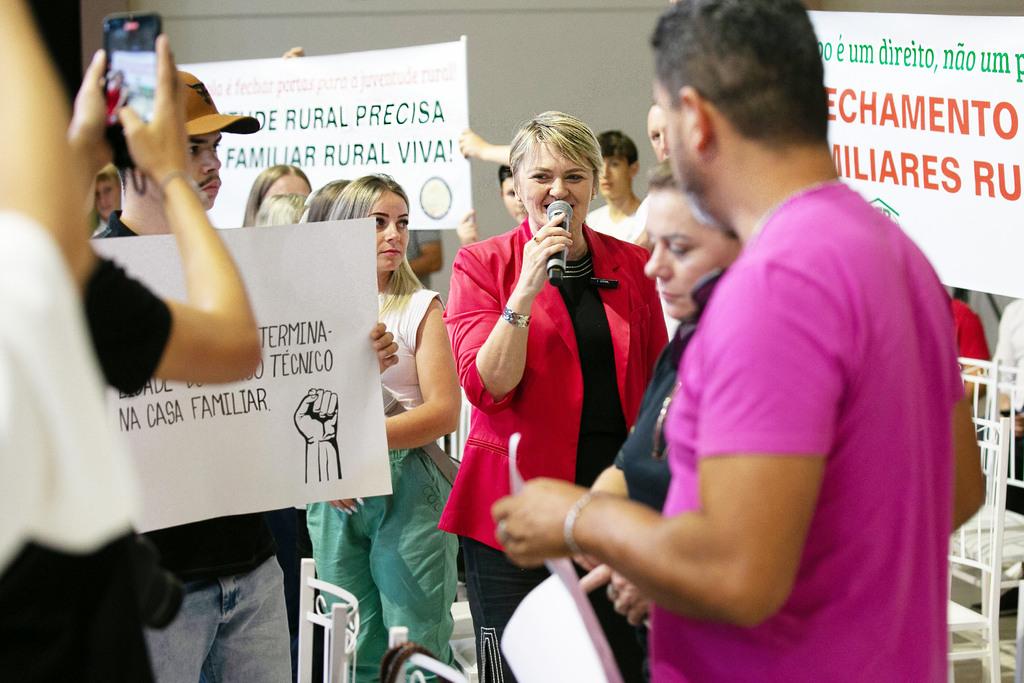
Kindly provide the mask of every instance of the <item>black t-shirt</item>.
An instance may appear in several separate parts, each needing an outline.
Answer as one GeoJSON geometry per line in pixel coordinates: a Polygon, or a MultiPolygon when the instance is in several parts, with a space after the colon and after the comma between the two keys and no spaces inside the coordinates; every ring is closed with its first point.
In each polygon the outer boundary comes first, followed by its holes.
{"type": "Polygon", "coordinates": [[[109,260],[101,259],[87,285],[85,295],[85,311],[93,344],[107,383],[124,393],[134,393],[140,390],[153,375],[165,350],[171,327],[171,314],[166,304],[143,285],[126,275],[125,271],[109,260]]]}
{"type": "Polygon", "coordinates": [[[174,573],[183,581],[205,580],[245,573],[255,569],[276,553],[277,546],[262,512],[216,518],[154,531],[146,534],[157,546],[161,554],[161,565],[174,573]]]}
{"type": "Polygon", "coordinates": [[[644,394],[634,426],[615,460],[615,465],[624,473],[630,499],[644,504],[660,512],[664,505],[671,476],[665,453],[666,447],[663,427],[660,431],[657,458],[654,453],[654,436],[661,411],[676,386],[677,367],[673,360],[673,346],[680,340],[677,336],[663,349],[656,363],[652,378],[644,394]]]}
{"type": "MultiPolygon", "coordinates": [[[[128,277],[124,271],[108,260],[101,260],[86,288],[85,311],[94,345],[107,382],[124,393],[134,393],[143,387],[156,370],[170,334],[171,315],[167,305],[140,283],[128,277]]],[[[276,552],[276,545],[263,515],[254,513],[223,517],[159,530],[147,534],[160,550],[162,565],[185,581],[217,578],[251,571],[276,552]]],[[[119,221],[119,212],[112,212],[108,227],[99,237],[132,236],[136,234],[119,221]]]]}
{"type": "Polygon", "coordinates": [[[107,227],[95,237],[100,238],[132,236],[137,236],[137,234],[120,221],[121,210],[111,211],[107,227]]]}
{"type": "Polygon", "coordinates": [[[590,253],[580,261],[567,261],[565,278],[559,289],[573,325],[580,361],[583,384],[583,402],[575,471],[575,484],[590,487],[601,472],[613,463],[615,456],[627,434],[627,426],[619,395],[613,345],[608,321],[598,289],[591,282],[594,270],[590,253]]]}
{"type": "Polygon", "coordinates": [[[667,446],[663,419],[659,420],[663,411],[667,414],[676,389],[678,368],[683,353],[694,333],[700,316],[719,277],[719,273],[713,273],[700,280],[692,294],[698,310],[693,316],[681,322],[674,337],[661,353],[656,363],[652,378],[644,394],[634,426],[615,460],[615,464],[624,474],[630,499],[644,504],[660,512],[664,507],[671,476],[667,460],[667,446]]]}

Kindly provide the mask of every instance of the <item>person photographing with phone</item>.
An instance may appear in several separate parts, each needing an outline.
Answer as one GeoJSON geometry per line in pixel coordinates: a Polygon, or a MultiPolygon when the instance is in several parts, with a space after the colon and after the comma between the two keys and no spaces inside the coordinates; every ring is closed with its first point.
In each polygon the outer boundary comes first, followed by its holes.
{"type": "MultiPolygon", "coordinates": [[[[192,75],[175,70],[163,37],[157,39],[157,98],[153,122],[145,124],[133,108],[131,95],[119,118],[130,144],[134,131],[161,123],[160,93],[174,93],[180,136],[175,142],[174,164],[145,167],[144,149],[129,148],[132,158],[117,159],[125,191],[122,212],[113,213],[105,237],[175,233],[181,249],[190,292],[215,309],[217,316],[196,316],[196,311],[169,301],[171,320],[165,346],[158,346],[155,376],[188,381],[220,382],[238,379],[231,355],[219,356],[236,345],[250,350],[255,364],[261,354],[252,315],[244,326],[230,322],[248,308],[245,290],[232,261],[204,213],[214,205],[220,186],[217,147],[223,133],[253,133],[260,127],[253,117],[221,115],[204,85],[192,75]],[[192,258],[197,252],[209,255],[206,259],[192,258]],[[191,375],[201,368],[206,379],[191,375]]],[[[147,630],[146,638],[157,682],[198,681],[202,672],[215,681],[286,681],[290,679],[290,647],[281,569],[275,557],[276,545],[263,513],[222,517],[154,531],[145,535],[158,547],[163,565],[184,582],[184,599],[178,617],[164,630],[147,630]]],[[[390,334],[379,324],[370,334],[383,369],[397,361],[390,334]]],[[[135,348],[108,359],[103,368],[116,367],[147,349],[135,348]]],[[[129,18],[143,26],[143,17],[129,18]]]]}
{"type": "MultiPolygon", "coordinates": [[[[0,53],[7,68],[0,77],[5,89],[26,94],[0,105],[0,121],[15,134],[1,152],[7,162],[0,194],[4,264],[0,286],[0,495],[0,667],[4,681],[152,681],[141,624],[171,620],[177,607],[151,602],[154,576],[161,573],[151,557],[144,567],[130,525],[134,503],[132,472],[121,442],[109,439],[99,382],[100,368],[109,384],[131,394],[151,378],[187,381],[228,381],[245,378],[258,363],[260,353],[255,324],[241,279],[191,187],[185,181],[187,152],[184,119],[175,68],[165,39],[152,39],[151,115],[144,122],[131,107],[117,113],[124,126],[125,152],[148,182],[165,177],[162,200],[185,264],[186,302],[162,301],[108,260],[96,258],[86,238],[86,212],[94,176],[112,155],[105,138],[108,110],[104,78],[106,53],[98,51],[86,71],[71,120],[36,31],[21,0],[0,0],[0,53]],[[86,322],[93,349],[83,346],[86,322]]],[[[382,370],[397,360],[390,333],[374,330],[382,370]]]]}
{"type": "MultiPolygon", "coordinates": [[[[135,365],[151,362],[143,382],[156,370],[168,379],[186,372],[175,360],[207,326],[234,333],[242,345],[220,347],[187,370],[206,375],[212,365],[223,376],[244,377],[258,360],[258,341],[245,293],[229,261],[219,280],[198,289],[203,295],[173,310],[108,262],[96,258],[86,238],[86,211],[93,176],[111,156],[105,141],[104,52],[97,53],[87,71],[69,128],[67,108],[23,3],[5,0],[0,8],[0,53],[7,68],[1,80],[6,88],[24,94],[0,107],[0,120],[15,134],[4,148],[5,168],[18,170],[4,179],[0,208],[4,213],[4,291],[0,293],[0,403],[4,428],[0,438],[0,667],[5,681],[152,681],[140,622],[173,617],[173,604],[155,614],[143,611],[155,575],[167,578],[152,565],[140,567],[136,538],[130,527],[135,495],[133,473],[122,443],[109,437],[94,349],[103,355],[113,347],[162,337],[159,354],[136,348],[135,365]],[[105,294],[120,297],[116,306],[107,302],[108,315],[95,316],[105,294]],[[148,302],[142,308],[120,305],[129,299],[148,302]],[[172,316],[175,320],[175,336],[167,339],[172,316]]],[[[179,135],[185,134],[176,107],[173,67],[165,42],[160,53],[164,84],[159,90],[153,124],[143,125],[126,110],[118,116],[130,124],[126,142],[143,173],[155,177],[185,166],[179,135]]],[[[209,234],[192,235],[192,260],[205,265],[223,254],[208,223],[209,234]]],[[[131,372],[123,364],[104,368],[113,384],[129,389],[131,372]]],[[[171,189],[164,199],[183,216],[194,197],[171,189]]]]}
{"type": "MultiPolygon", "coordinates": [[[[276,545],[263,514],[254,513],[207,520],[147,533],[160,551],[162,563],[185,583],[185,598],[179,615],[167,629],[145,631],[156,681],[199,680],[201,670],[217,681],[287,681],[290,677],[290,649],[281,570],[275,558],[276,545]],[[222,609],[221,595],[235,594],[230,607],[222,609]]],[[[174,226],[182,221],[210,225],[204,213],[214,205],[220,186],[217,150],[223,132],[254,133],[260,126],[254,118],[220,115],[204,85],[192,75],[171,70],[169,77],[183,102],[184,136],[179,140],[179,163],[145,174],[123,157],[116,160],[124,189],[123,211],[112,213],[105,237],[183,233],[174,226]],[[175,203],[175,194],[187,199],[175,203]]],[[[179,357],[173,351],[176,326],[171,326],[167,352],[158,367],[180,362],[185,366],[204,356],[221,334],[231,332],[212,327],[179,357]]],[[[127,138],[143,122],[131,106],[132,96],[120,117],[127,138]]],[[[221,269],[209,268],[204,277],[206,285],[213,285],[221,269]]],[[[201,240],[216,235],[211,226],[201,240]]],[[[229,381],[227,376],[203,381],[229,381]]],[[[134,162],[143,163],[133,149],[134,162]]],[[[254,350],[258,359],[260,351],[257,343],[254,350]]],[[[226,250],[222,257],[231,262],[226,250]]],[[[227,311],[233,306],[225,300],[227,311]]]]}

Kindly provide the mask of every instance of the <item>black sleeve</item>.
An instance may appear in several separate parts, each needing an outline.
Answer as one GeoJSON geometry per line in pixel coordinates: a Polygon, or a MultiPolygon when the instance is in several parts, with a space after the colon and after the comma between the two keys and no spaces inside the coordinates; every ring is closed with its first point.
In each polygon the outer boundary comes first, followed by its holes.
{"type": "Polygon", "coordinates": [[[126,272],[109,260],[101,259],[88,283],[85,295],[85,312],[94,347],[107,382],[124,393],[133,393],[141,389],[154,373],[164,352],[171,330],[171,313],[166,304],[141,283],[127,276],[126,272]]]}

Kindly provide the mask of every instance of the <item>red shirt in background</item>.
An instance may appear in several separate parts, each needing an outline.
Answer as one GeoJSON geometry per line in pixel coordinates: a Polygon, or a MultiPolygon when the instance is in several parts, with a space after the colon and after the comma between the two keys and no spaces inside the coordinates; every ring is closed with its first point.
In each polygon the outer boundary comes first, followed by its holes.
{"type": "Polygon", "coordinates": [[[978,315],[966,304],[956,299],[952,299],[952,311],[954,319],[955,333],[958,350],[960,356],[974,359],[989,360],[991,356],[986,340],[983,326],[978,315]]]}

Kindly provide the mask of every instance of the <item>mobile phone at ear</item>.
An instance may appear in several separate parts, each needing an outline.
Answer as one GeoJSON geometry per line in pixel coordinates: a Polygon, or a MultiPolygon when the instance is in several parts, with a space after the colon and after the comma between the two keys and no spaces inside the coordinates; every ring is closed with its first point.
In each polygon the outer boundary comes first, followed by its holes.
{"type": "Polygon", "coordinates": [[[105,88],[107,107],[107,138],[113,149],[115,165],[119,167],[134,167],[127,149],[118,114],[122,107],[130,107],[145,123],[153,120],[157,62],[155,48],[156,37],[161,33],[161,19],[157,13],[113,13],[104,18],[104,47],[107,57],[106,83],[105,88]]]}

